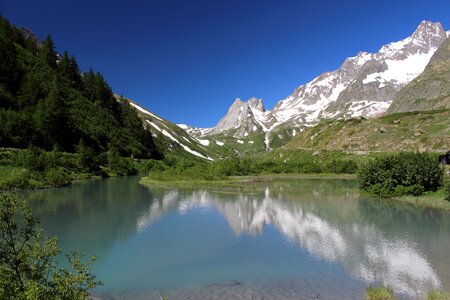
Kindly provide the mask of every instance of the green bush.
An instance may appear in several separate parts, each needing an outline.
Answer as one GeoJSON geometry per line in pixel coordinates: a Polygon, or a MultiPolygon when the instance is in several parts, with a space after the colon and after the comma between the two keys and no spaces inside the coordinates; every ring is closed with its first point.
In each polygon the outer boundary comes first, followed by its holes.
{"type": "Polygon", "coordinates": [[[134,165],[133,160],[130,158],[121,157],[118,152],[111,150],[110,150],[107,157],[108,161],[108,168],[110,172],[116,175],[121,176],[131,175],[135,175],[137,174],[137,170],[134,165]]]}
{"type": "Polygon", "coordinates": [[[446,200],[450,201],[450,181],[449,179],[446,183],[446,200]]]}
{"type": "Polygon", "coordinates": [[[325,164],[325,171],[331,173],[343,173],[352,174],[358,171],[358,166],[355,161],[351,160],[339,160],[333,159],[333,160],[325,164]]]}
{"type": "Polygon", "coordinates": [[[45,174],[45,181],[48,185],[55,186],[62,186],[70,184],[71,180],[70,176],[65,171],[64,169],[60,168],[55,168],[48,170],[45,174]]]}
{"type": "Polygon", "coordinates": [[[360,167],[358,173],[358,179],[360,188],[376,196],[385,197],[398,196],[408,194],[415,195],[419,195],[427,191],[435,191],[441,187],[443,179],[443,171],[436,158],[429,154],[424,153],[403,152],[399,154],[380,157],[373,160],[360,167]]]}

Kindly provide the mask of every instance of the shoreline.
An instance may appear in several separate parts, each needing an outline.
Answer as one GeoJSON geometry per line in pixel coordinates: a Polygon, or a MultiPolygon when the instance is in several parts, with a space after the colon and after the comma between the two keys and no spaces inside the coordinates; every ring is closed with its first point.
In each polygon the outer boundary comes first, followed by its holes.
{"type": "Polygon", "coordinates": [[[318,180],[322,179],[329,180],[356,180],[356,175],[352,174],[342,174],[320,173],[313,173],[309,174],[272,174],[252,176],[232,176],[226,179],[218,180],[185,180],[163,181],[159,181],[143,177],[139,180],[139,184],[144,186],[151,187],[176,188],[192,189],[205,188],[221,191],[252,191],[264,184],[280,181],[286,181],[299,179],[312,180],[318,180]]]}

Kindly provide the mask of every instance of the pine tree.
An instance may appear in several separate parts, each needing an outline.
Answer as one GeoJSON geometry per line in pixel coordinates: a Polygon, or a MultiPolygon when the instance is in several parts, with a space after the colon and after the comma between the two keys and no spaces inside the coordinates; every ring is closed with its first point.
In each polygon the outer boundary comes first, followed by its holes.
{"type": "Polygon", "coordinates": [[[56,79],[48,95],[44,100],[39,102],[36,109],[35,118],[38,128],[42,134],[43,144],[42,146],[48,149],[52,149],[55,144],[67,148],[66,144],[68,140],[66,136],[67,132],[69,132],[69,127],[67,123],[68,117],[67,102],[66,104],[65,98],[66,92],[64,88],[57,79],[56,79]]]}
{"type": "Polygon", "coordinates": [[[57,66],[57,73],[64,78],[68,79],[69,81],[70,71],[70,62],[69,57],[67,51],[65,51],[63,55],[60,59],[57,66]]]}
{"type": "Polygon", "coordinates": [[[46,39],[44,41],[40,50],[39,51],[39,56],[43,62],[49,66],[53,69],[56,69],[57,63],[57,55],[55,51],[54,46],[52,39],[50,35],[48,35],[46,39]]]}
{"type": "Polygon", "coordinates": [[[74,56],[72,55],[71,55],[69,63],[69,78],[71,86],[77,89],[81,89],[82,88],[82,84],[81,73],[77,63],[74,56]]]}
{"type": "Polygon", "coordinates": [[[78,67],[77,63],[73,55],[69,58],[67,51],[66,50],[58,63],[57,70],[58,74],[67,80],[70,86],[77,89],[81,89],[81,78],[80,71],[78,67]]]}
{"type": "Polygon", "coordinates": [[[4,85],[4,88],[10,92],[13,93],[17,92],[19,81],[21,76],[21,72],[18,64],[16,47],[12,42],[1,36],[0,37],[0,85],[4,85]]]}

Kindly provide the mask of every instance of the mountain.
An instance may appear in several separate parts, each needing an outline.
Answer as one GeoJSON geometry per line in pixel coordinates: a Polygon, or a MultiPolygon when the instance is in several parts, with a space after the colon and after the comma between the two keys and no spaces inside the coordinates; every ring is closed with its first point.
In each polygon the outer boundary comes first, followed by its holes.
{"type": "Polygon", "coordinates": [[[116,95],[116,98],[120,101],[127,101],[130,105],[136,109],[139,116],[142,120],[146,129],[152,133],[153,139],[162,153],[175,153],[179,155],[193,155],[193,156],[208,160],[215,160],[210,155],[214,157],[215,155],[210,152],[205,146],[209,146],[209,142],[210,141],[192,137],[183,129],[177,125],[163,118],[144,108],[130,99],[125,99],[116,95]]]}
{"type": "Polygon", "coordinates": [[[258,127],[261,127],[264,121],[265,113],[266,112],[261,99],[252,98],[245,102],[242,102],[238,97],[231,106],[226,114],[208,134],[212,135],[220,133],[224,131],[236,128],[238,129],[234,135],[237,138],[241,138],[247,136],[249,132],[256,131],[258,127]]]}
{"type": "Polygon", "coordinates": [[[447,38],[433,55],[422,74],[417,77],[396,94],[392,103],[388,110],[388,113],[412,111],[437,109],[444,108],[450,109],[450,38],[447,38]]]}
{"type": "Polygon", "coordinates": [[[197,136],[212,137],[225,134],[230,135],[237,139],[245,138],[247,134],[259,132],[259,136],[264,142],[266,149],[284,144],[297,134],[305,129],[313,126],[322,120],[355,118],[360,116],[367,117],[373,117],[385,113],[391,104],[396,93],[420,74],[421,74],[435,52],[447,37],[450,32],[445,32],[441,24],[428,21],[422,21],[413,34],[405,39],[385,45],[376,53],[359,52],[356,56],[345,59],[340,68],[334,71],[321,74],[310,82],[296,88],[292,94],[277,103],[271,111],[265,110],[261,100],[253,98],[246,102],[236,99],[224,117],[211,130],[196,131],[197,136]]]}

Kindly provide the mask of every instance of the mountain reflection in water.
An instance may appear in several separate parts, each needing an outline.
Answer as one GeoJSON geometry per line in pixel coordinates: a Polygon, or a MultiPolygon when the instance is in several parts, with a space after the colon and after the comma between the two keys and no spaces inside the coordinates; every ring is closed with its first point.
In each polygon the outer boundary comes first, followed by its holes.
{"type": "MultiPolygon", "coordinates": [[[[308,251],[313,256],[320,259],[341,263],[351,276],[364,280],[370,283],[378,282],[392,287],[395,291],[411,295],[423,295],[427,291],[440,288],[441,282],[434,269],[412,240],[403,235],[387,236],[372,224],[362,224],[351,219],[359,219],[356,215],[347,220],[346,224],[339,220],[334,220],[329,213],[326,219],[314,212],[321,203],[307,203],[288,199],[278,190],[272,193],[270,187],[265,187],[263,195],[240,194],[234,195],[209,192],[205,190],[188,192],[174,190],[166,191],[160,199],[156,199],[149,205],[148,210],[137,219],[137,230],[143,232],[165,212],[176,208],[181,215],[192,209],[216,209],[225,217],[235,234],[239,235],[247,233],[254,236],[263,234],[265,226],[271,224],[289,241],[308,251]]],[[[346,198],[359,198],[358,192],[346,194],[346,198]]],[[[317,197],[320,193],[320,189],[311,191],[317,197]]],[[[340,209],[339,201],[333,205],[336,210],[340,209]]]]}

